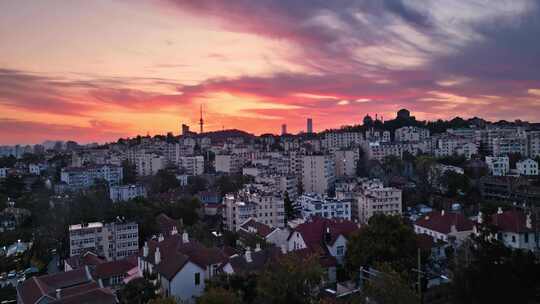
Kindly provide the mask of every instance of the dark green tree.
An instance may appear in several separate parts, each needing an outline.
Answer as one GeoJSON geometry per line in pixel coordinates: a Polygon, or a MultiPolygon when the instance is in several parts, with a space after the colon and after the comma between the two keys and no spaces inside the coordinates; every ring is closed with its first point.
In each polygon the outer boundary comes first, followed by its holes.
{"type": "Polygon", "coordinates": [[[293,204],[289,196],[289,194],[286,190],[284,193],[284,200],[285,218],[285,222],[294,218],[294,209],[293,204]]]}
{"type": "Polygon", "coordinates": [[[211,288],[204,293],[201,297],[197,299],[196,303],[199,304],[237,304],[241,303],[236,294],[226,289],[222,288],[211,288]]]}
{"type": "Polygon", "coordinates": [[[313,303],[316,298],[314,291],[321,281],[323,275],[323,271],[318,261],[316,254],[306,258],[293,254],[289,254],[268,265],[265,271],[259,277],[257,289],[258,293],[258,303],[267,303],[271,304],[286,303],[298,304],[307,303],[313,303]]]}
{"type": "Polygon", "coordinates": [[[131,164],[129,161],[125,160],[122,162],[123,174],[123,179],[124,183],[130,183],[128,184],[135,183],[137,180],[137,176],[136,169],[135,165],[131,164]]]}
{"type": "Polygon", "coordinates": [[[157,297],[156,292],[156,287],[148,280],[144,278],[138,278],[140,279],[135,279],[126,284],[119,294],[120,303],[131,304],[144,304],[157,297]]]}
{"type": "Polygon", "coordinates": [[[346,265],[353,274],[357,274],[361,266],[374,266],[380,263],[387,263],[394,269],[399,272],[408,271],[416,266],[417,245],[416,236],[412,228],[403,222],[402,217],[378,214],[371,217],[368,225],[364,227],[349,238],[348,247],[346,254],[346,265]]]}

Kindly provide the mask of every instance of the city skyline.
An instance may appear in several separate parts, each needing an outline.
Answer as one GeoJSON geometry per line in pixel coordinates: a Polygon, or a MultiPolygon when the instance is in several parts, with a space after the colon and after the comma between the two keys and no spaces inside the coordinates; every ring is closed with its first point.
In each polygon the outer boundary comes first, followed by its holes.
{"type": "Polygon", "coordinates": [[[49,140],[76,140],[82,143],[114,141],[119,138],[147,134],[178,133],[182,123],[197,131],[202,122],[199,113],[204,106],[204,130],[240,129],[256,134],[271,132],[277,135],[283,123],[291,134],[306,129],[306,118],[313,118],[315,132],[344,125],[359,124],[367,113],[393,118],[399,108],[408,108],[420,120],[450,119],[456,116],[466,118],[476,116],[495,121],[520,119],[536,122],[540,116],[540,70],[531,67],[540,66],[540,5],[530,0],[489,2],[485,1],[414,2],[410,1],[349,1],[345,2],[307,1],[226,2],[203,0],[194,2],[177,0],[73,2],[55,0],[39,3],[4,1],[0,4],[0,34],[4,42],[0,54],[0,144],[34,144],[49,140]]]}

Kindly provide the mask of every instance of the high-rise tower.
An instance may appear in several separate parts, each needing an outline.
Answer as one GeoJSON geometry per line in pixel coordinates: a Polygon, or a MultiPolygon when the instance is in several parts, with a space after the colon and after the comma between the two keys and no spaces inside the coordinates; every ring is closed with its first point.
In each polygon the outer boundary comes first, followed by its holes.
{"type": "Polygon", "coordinates": [[[200,122],[199,120],[200,128],[200,132],[202,135],[203,131],[203,124],[204,126],[203,118],[203,114],[202,103],[200,106],[200,122]]]}
{"type": "Polygon", "coordinates": [[[309,134],[313,133],[313,123],[312,118],[308,118],[307,121],[307,133],[309,133],[309,134]]]}

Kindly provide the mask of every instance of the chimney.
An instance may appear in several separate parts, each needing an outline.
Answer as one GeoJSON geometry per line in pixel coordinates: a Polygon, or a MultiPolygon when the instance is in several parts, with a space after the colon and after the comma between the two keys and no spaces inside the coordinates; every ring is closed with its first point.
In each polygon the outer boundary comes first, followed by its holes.
{"type": "Polygon", "coordinates": [[[284,245],[281,245],[281,252],[282,254],[286,254],[287,253],[287,249],[286,245],[282,244],[284,245]]]}
{"type": "Polygon", "coordinates": [[[326,227],[325,237],[325,241],[326,243],[330,243],[331,241],[331,237],[330,228],[328,227],[326,227]]]}
{"type": "Polygon", "coordinates": [[[182,242],[184,243],[188,243],[189,241],[189,236],[187,232],[185,230],[182,235],[182,242]]]}
{"type": "Polygon", "coordinates": [[[177,227],[175,226],[173,226],[171,233],[171,235],[176,235],[178,232],[177,227]]]}
{"type": "Polygon", "coordinates": [[[143,248],[143,257],[147,258],[145,257],[147,257],[149,252],[148,244],[149,243],[145,242],[143,248]]]}
{"type": "Polygon", "coordinates": [[[532,229],[532,220],[531,215],[529,212],[526,216],[526,228],[531,229],[532,229]]]}
{"type": "Polygon", "coordinates": [[[246,262],[251,263],[252,261],[251,251],[249,247],[247,247],[245,254],[245,256],[246,262]]]}
{"type": "Polygon", "coordinates": [[[164,238],[163,234],[159,234],[158,238],[158,242],[162,242],[164,239],[164,238]]]}
{"type": "Polygon", "coordinates": [[[257,243],[254,251],[257,252],[261,251],[261,247],[260,243],[257,243]]]}
{"type": "Polygon", "coordinates": [[[483,215],[481,211],[479,211],[477,217],[477,223],[482,224],[483,222],[483,215]]]}
{"type": "Polygon", "coordinates": [[[155,254],[155,265],[158,265],[161,261],[161,256],[159,248],[160,247],[156,247],[155,254]]]}
{"type": "Polygon", "coordinates": [[[56,298],[59,299],[61,298],[61,289],[56,289],[56,298]]]}
{"type": "Polygon", "coordinates": [[[503,212],[501,207],[498,207],[497,214],[502,214],[503,212]]]}
{"type": "Polygon", "coordinates": [[[445,212],[443,208],[441,211],[441,216],[444,216],[445,214],[445,212]]]}

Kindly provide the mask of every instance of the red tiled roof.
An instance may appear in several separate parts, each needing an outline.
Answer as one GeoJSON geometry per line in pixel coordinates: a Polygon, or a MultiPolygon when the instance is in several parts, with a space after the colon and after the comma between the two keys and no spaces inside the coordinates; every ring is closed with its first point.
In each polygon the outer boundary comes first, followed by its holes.
{"type": "Polygon", "coordinates": [[[94,273],[95,277],[100,279],[109,278],[115,276],[119,276],[125,274],[130,270],[137,266],[137,264],[132,262],[132,260],[128,259],[123,259],[121,260],[113,261],[100,264],[96,266],[94,273]]]}
{"type": "Polygon", "coordinates": [[[415,225],[422,227],[444,234],[449,234],[451,231],[453,225],[458,232],[469,231],[473,229],[473,222],[467,218],[462,214],[456,213],[444,212],[444,216],[440,211],[434,211],[427,214],[416,221],[415,225]]]}
{"type": "Polygon", "coordinates": [[[241,228],[247,232],[251,232],[250,228],[256,231],[256,234],[264,238],[273,231],[270,227],[262,223],[258,222],[253,219],[249,219],[249,220],[242,224],[240,227],[241,228]]]}
{"type": "Polygon", "coordinates": [[[178,224],[178,221],[171,218],[165,214],[161,213],[156,217],[156,221],[158,225],[160,232],[165,236],[169,236],[175,226],[180,233],[181,230],[178,224]]]}
{"type": "Polygon", "coordinates": [[[110,289],[100,288],[98,284],[92,280],[86,267],[75,270],[37,277],[32,277],[25,281],[16,288],[22,304],[36,304],[41,298],[45,297],[49,299],[48,303],[83,303],[87,304],[102,303],[116,303],[116,298],[110,289]],[[60,298],[57,300],[57,290],[60,289],[60,298]]]}
{"type": "Polygon", "coordinates": [[[73,256],[65,260],[65,264],[66,263],[73,269],[77,269],[84,266],[94,266],[106,262],[105,258],[101,258],[94,253],[89,251],[81,255],[79,255],[73,256]]]}
{"type": "Polygon", "coordinates": [[[491,219],[493,224],[501,231],[506,232],[520,233],[527,232],[531,232],[533,231],[532,227],[535,227],[531,219],[531,228],[528,228],[526,224],[527,220],[527,215],[521,211],[512,210],[503,212],[501,214],[497,213],[492,215],[491,219]]]}
{"type": "MultiPolygon", "coordinates": [[[[210,265],[215,264],[220,264],[227,260],[228,256],[223,251],[218,248],[209,248],[194,240],[190,240],[186,243],[183,243],[181,234],[176,234],[165,238],[160,242],[153,240],[148,241],[149,252],[148,256],[144,259],[154,264],[156,247],[158,247],[161,255],[161,262],[156,266],[157,271],[169,279],[175,276],[189,260],[193,263],[204,269],[210,265]]],[[[142,256],[143,249],[141,249],[139,256],[142,256]]]]}
{"type": "Polygon", "coordinates": [[[358,226],[353,222],[347,220],[327,219],[318,217],[314,217],[311,221],[298,225],[291,234],[295,232],[299,232],[307,246],[313,248],[322,246],[327,228],[329,229],[330,235],[330,240],[329,245],[333,245],[334,243],[340,235],[347,237],[354,231],[358,230],[358,226]]]}

